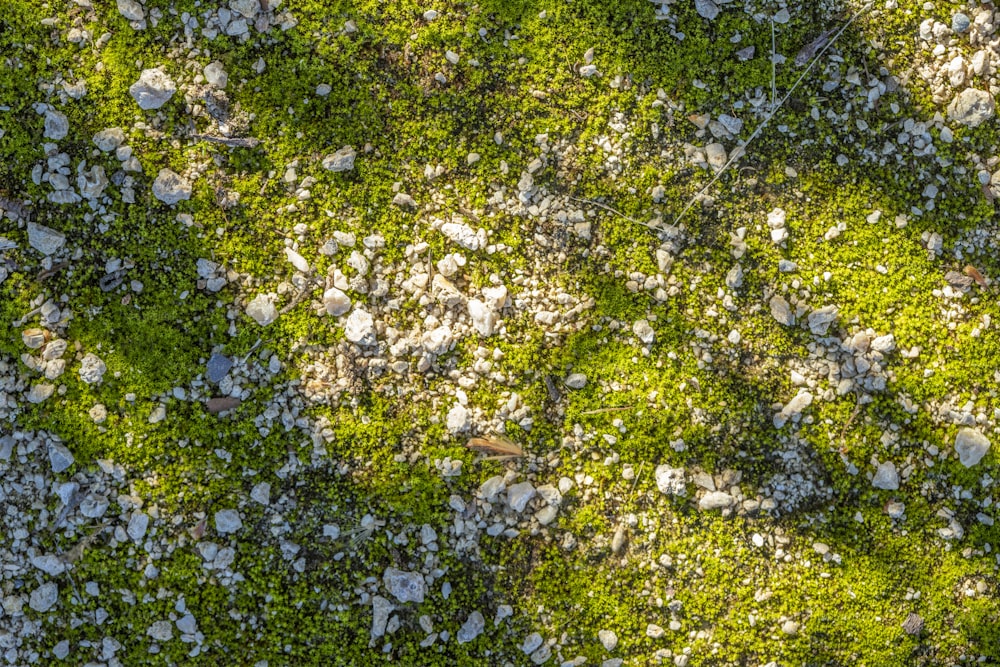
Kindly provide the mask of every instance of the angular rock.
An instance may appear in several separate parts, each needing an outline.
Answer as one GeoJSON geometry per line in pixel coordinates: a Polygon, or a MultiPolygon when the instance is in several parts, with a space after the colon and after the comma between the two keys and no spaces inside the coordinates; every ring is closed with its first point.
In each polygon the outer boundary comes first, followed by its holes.
{"type": "Polygon", "coordinates": [[[143,21],[145,18],[144,8],[140,3],[135,0],[117,0],[117,8],[120,14],[129,21],[136,22],[143,21]]]}
{"type": "Polygon", "coordinates": [[[215,88],[224,89],[228,83],[228,76],[222,63],[218,61],[214,61],[203,68],[203,75],[208,83],[215,88]]]}
{"type": "Polygon", "coordinates": [[[176,86],[162,68],[143,69],[138,80],[128,90],[141,109],[145,110],[158,109],[168,101],[176,91],[176,86]]]}
{"type": "Polygon", "coordinates": [[[613,651],[618,644],[618,638],[615,632],[610,630],[600,630],[598,633],[598,637],[600,642],[606,651],[613,651]]]}
{"type": "Polygon", "coordinates": [[[33,566],[51,576],[57,576],[66,570],[66,563],[60,558],[53,554],[48,554],[44,555],[36,556],[30,560],[33,566]]]}
{"type": "Polygon", "coordinates": [[[377,595],[372,597],[373,613],[373,617],[370,635],[372,640],[382,637],[385,633],[386,628],[390,615],[395,608],[393,604],[387,599],[377,595]]]}
{"type": "Polygon", "coordinates": [[[58,600],[59,593],[57,584],[53,582],[48,582],[42,584],[31,593],[29,600],[29,607],[33,610],[40,613],[46,612],[54,606],[58,600]]]}
{"type": "Polygon", "coordinates": [[[791,326],[795,324],[795,317],[787,301],[779,295],[775,295],[770,299],[769,304],[770,312],[773,318],[779,323],[785,326],[791,326]]]}
{"type": "Polygon", "coordinates": [[[446,419],[446,425],[449,431],[454,434],[468,430],[469,426],[469,414],[466,407],[458,403],[449,410],[446,419]]]}
{"type": "Polygon", "coordinates": [[[699,509],[707,511],[729,507],[734,503],[734,499],[730,494],[719,491],[711,491],[704,494],[699,501],[699,509]]]}
{"type": "Polygon", "coordinates": [[[335,287],[332,287],[324,292],[323,297],[323,303],[327,313],[333,316],[339,316],[349,311],[351,307],[352,303],[350,299],[345,292],[335,287]]]}
{"type": "Polygon", "coordinates": [[[673,468],[666,464],[657,466],[654,472],[655,481],[660,492],[668,495],[681,496],[686,496],[685,473],[683,468],[673,468]]]}
{"type": "Polygon", "coordinates": [[[206,368],[206,377],[209,382],[216,383],[220,382],[228,373],[233,366],[233,361],[229,358],[223,355],[217,353],[213,353],[208,362],[206,368]]]}
{"type": "Polygon", "coordinates": [[[705,148],[706,158],[709,164],[715,172],[719,172],[725,167],[728,158],[727,153],[724,147],[721,143],[710,143],[705,148]]]}
{"type": "Polygon", "coordinates": [[[717,4],[711,0],[695,0],[695,9],[700,16],[708,20],[713,20],[717,17],[720,10],[717,4]]]}
{"type": "Polygon", "coordinates": [[[63,472],[74,464],[75,458],[64,444],[51,442],[48,446],[48,454],[52,471],[57,474],[63,472]]]}
{"type": "Polygon", "coordinates": [[[150,519],[148,515],[140,511],[136,511],[131,517],[127,526],[126,532],[132,540],[137,542],[143,538],[147,532],[150,519]]]}
{"type": "Polygon", "coordinates": [[[45,255],[51,255],[57,252],[64,244],[66,239],[65,235],[58,231],[32,222],[27,222],[28,241],[30,246],[39,252],[45,255]]]}
{"type": "Polygon", "coordinates": [[[873,487],[885,490],[899,490],[899,476],[895,464],[891,462],[883,462],[878,467],[872,481],[873,487]]]}
{"type": "Polygon", "coordinates": [[[457,643],[467,643],[472,641],[483,632],[485,625],[485,620],[482,614],[478,611],[474,611],[469,616],[456,634],[457,643]]]}
{"type": "Polygon", "coordinates": [[[227,534],[236,532],[242,529],[243,525],[238,511],[234,509],[227,509],[216,512],[214,517],[216,530],[221,534],[227,534]]]}
{"type": "Polygon", "coordinates": [[[164,203],[172,206],[183,200],[189,200],[192,193],[192,188],[191,183],[172,170],[164,168],[160,170],[153,184],[152,190],[154,197],[164,203]]]}
{"type": "Polygon", "coordinates": [[[467,305],[468,310],[473,326],[480,335],[486,337],[493,335],[496,322],[496,314],[485,303],[477,299],[471,299],[467,305]]]}
{"type": "Polygon", "coordinates": [[[448,222],[440,226],[440,231],[453,242],[464,248],[473,251],[479,250],[483,245],[482,241],[475,230],[469,226],[463,223],[448,222]]]}
{"type": "Polygon", "coordinates": [[[92,353],[88,353],[82,360],[79,375],[82,381],[88,384],[99,384],[102,380],[103,376],[107,369],[105,363],[96,355],[92,353]]]}
{"type": "Polygon", "coordinates": [[[329,171],[338,172],[351,171],[354,166],[356,155],[356,151],[350,146],[344,146],[332,154],[325,156],[322,162],[322,166],[329,171]]]}
{"type": "Polygon", "coordinates": [[[383,577],[383,582],[390,593],[403,603],[411,602],[422,603],[426,592],[426,585],[423,575],[418,572],[409,572],[390,567],[385,570],[383,577]]]}
{"type": "Polygon", "coordinates": [[[838,310],[836,306],[830,305],[814,311],[808,315],[808,324],[811,332],[815,335],[821,336],[826,335],[830,326],[837,319],[838,310]]]}
{"type": "Polygon", "coordinates": [[[582,389],[587,383],[587,375],[580,373],[572,373],[564,380],[564,384],[571,389],[582,389]]]}
{"type": "Polygon", "coordinates": [[[527,505],[536,495],[536,491],[532,484],[526,481],[510,486],[507,491],[507,501],[509,506],[515,511],[519,513],[523,511],[527,505]]]}
{"type": "Polygon", "coordinates": [[[45,112],[44,123],[44,137],[51,140],[56,141],[63,139],[68,134],[69,126],[67,117],[61,113],[50,109],[45,112]]]}
{"type": "Polygon", "coordinates": [[[632,328],[633,333],[643,344],[648,345],[652,344],[655,339],[655,332],[647,320],[641,319],[635,322],[632,328]]]}
{"type": "Polygon", "coordinates": [[[153,640],[163,642],[171,640],[173,636],[173,626],[171,622],[167,620],[155,621],[149,628],[148,627],[146,632],[153,640]]]}
{"type": "Polygon", "coordinates": [[[124,142],[125,138],[124,132],[119,128],[115,127],[99,131],[93,137],[93,143],[103,152],[110,152],[116,150],[124,142]]]}
{"type": "Polygon", "coordinates": [[[101,196],[108,185],[109,181],[103,167],[95,165],[88,171],[79,172],[77,179],[77,187],[81,196],[86,199],[95,199],[101,196]]]}
{"type": "Polygon", "coordinates": [[[278,316],[278,312],[270,296],[261,294],[247,304],[246,309],[246,314],[254,320],[261,326],[267,326],[275,321],[278,316]]]}
{"type": "Polygon", "coordinates": [[[80,508],[80,513],[87,518],[99,518],[103,516],[107,510],[110,504],[106,496],[95,493],[90,493],[81,501],[80,508]]]}
{"type": "Polygon", "coordinates": [[[970,428],[961,428],[957,434],[954,446],[957,454],[962,465],[968,468],[978,464],[989,451],[991,443],[980,431],[970,428]]]}
{"type": "Polygon", "coordinates": [[[988,91],[971,88],[967,88],[957,95],[949,105],[947,110],[949,118],[954,121],[971,128],[977,127],[995,115],[995,102],[992,96],[988,91]]]}

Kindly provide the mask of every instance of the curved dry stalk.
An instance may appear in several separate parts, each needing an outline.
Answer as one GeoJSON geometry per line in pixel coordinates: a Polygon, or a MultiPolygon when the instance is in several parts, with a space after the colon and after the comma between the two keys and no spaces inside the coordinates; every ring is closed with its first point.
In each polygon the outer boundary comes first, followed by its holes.
{"type": "Polygon", "coordinates": [[[858,18],[866,12],[873,6],[874,2],[868,2],[855,13],[818,52],[810,61],[806,68],[777,105],[773,107],[743,145],[734,150],[729,159],[707,184],[695,195],[689,201],[673,221],[674,226],[687,213],[694,204],[711,186],[715,184],[728,169],[733,164],[745,154],[747,148],[788,100],[792,94],[802,82],[813,67],[829,48],[833,46],[844,31],[858,18]]]}

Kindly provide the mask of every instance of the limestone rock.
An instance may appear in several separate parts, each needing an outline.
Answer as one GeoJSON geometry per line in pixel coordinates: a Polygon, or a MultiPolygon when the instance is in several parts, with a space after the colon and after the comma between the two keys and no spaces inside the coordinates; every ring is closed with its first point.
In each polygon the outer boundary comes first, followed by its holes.
{"type": "Polygon", "coordinates": [[[970,428],[961,428],[957,434],[954,446],[957,454],[962,465],[968,468],[978,464],[990,449],[991,443],[980,431],[970,428]]]}
{"type": "Polygon", "coordinates": [[[967,88],[957,95],[949,105],[947,110],[949,118],[954,121],[971,128],[977,127],[995,116],[995,103],[993,97],[988,91],[971,88],[967,88]]]}
{"type": "Polygon", "coordinates": [[[163,106],[173,95],[176,91],[176,85],[161,68],[142,70],[138,81],[130,86],[129,91],[141,109],[146,110],[157,109],[163,106]]]}
{"type": "Polygon", "coordinates": [[[329,171],[338,172],[350,171],[353,169],[356,156],[356,151],[350,146],[344,146],[332,154],[325,157],[322,162],[322,166],[329,171]]]}
{"type": "Polygon", "coordinates": [[[152,189],[153,195],[162,202],[169,205],[173,205],[182,200],[187,200],[191,198],[192,188],[191,183],[172,170],[164,168],[159,171],[158,175],[154,181],[152,189]]]}

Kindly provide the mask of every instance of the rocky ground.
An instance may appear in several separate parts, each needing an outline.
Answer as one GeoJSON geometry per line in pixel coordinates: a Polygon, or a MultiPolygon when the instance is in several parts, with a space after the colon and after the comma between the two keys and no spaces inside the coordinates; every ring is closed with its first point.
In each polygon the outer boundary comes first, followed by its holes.
{"type": "Polygon", "coordinates": [[[1000,9],[979,2],[483,0],[479,3],[139,0],[5,0],[0,10],[0,320],[9,325],[0,340],[0,653],[7,664],[152,665],[947,665],[1000,663],[995,440],[1000,437],[998,259],[1000,9]]]}

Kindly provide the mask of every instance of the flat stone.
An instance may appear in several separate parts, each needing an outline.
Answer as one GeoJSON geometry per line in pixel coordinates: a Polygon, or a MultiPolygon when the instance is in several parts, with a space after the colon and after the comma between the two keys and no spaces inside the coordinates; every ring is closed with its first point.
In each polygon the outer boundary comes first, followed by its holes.
{"type": "Polygon", "coordinates": [[[136,511],[131,517],[128,524],[126,532],[131,539],[137,542],[143,538],[147,531],[150,519],[148,515],[140,511],[136,511]]]}
{"type": "Polygon", "coordinates": [[[269,505],[270,501],[271,484],[267,482],[260,482],[253,487],[250,493],[251,499],[263,505],[269,505]]]}
{"type": "Polygon", "coordinates": [[[115,150],[125,141],[125,135],[121,128],[115,127],[102,130],[96,133],[93,137],[94,144],[103,152],[110,152],[115,150]]]}
{"type": "Polygon", "coordinates": [[[141,109],[145,110],[158,109],[168,101],[176,91],[176,86],[162,68],[144,69],[138,81],[130,86],[129,91],[141,109]]]}
{"type": "Polygon", "coordinates": [[[192,187],[189,181],[188,181],[172,170],[164,168],[160,170],[153,184],[152,191],[155,198],[168,205],[174,205],[183,200],[189,200],[192,193],[192,187]]]}
{"type": "Polygon", "coordinates": [[[175,621],[175,625],[180,632],[184,634],[189,634],[194,635],[197,631],[197,622],[195,618],[192,614],[188,613],[175,621]]]}
{"type": "Polygon", "coordinates": [[[72,466],[75,460],[73,455],[66,446],[60,443],[50,443],[48,447],[48,454],[52,471],[57,474],[62,472],[72,466]]]}
{"type": "Polygon", "coordinates": [[[785,326],[791,326],[795,324],[795,317],[791,310],[790,306],[784,298],[776,294],[770,299],[769,304],[770,312],[773,318],[779,323],[785,326]]]}
{"type": "Polygon", "coordinates": [[[657,466],[654,472],[655,481],[660,492],[668,495],[679,496],[686,496],[685,472],[683,468],[673,468],[666,464],[657,466]]]}
{"type": "Polygon", "coordinates": [[[821,336],[826,335],[830,326],[836,319],[838,314],[838,310],[836,306],[829,305],[811,312],[808,317],[808,324],[811,332],[815,335],[821,336]]]}
{"type": "Polygon", "coordinates": [[[29,245],[36,250],[44,255],[51,255],[55,253],[64,245],[66,238],[64,234],[58,231],[36,223],[31,222],[27,223],[28,239],[29,245]]]}
{"type": "Polygon", "coordinates": [[[474,229],[463,223],[449,222],[441,225],[440,229],[441,233],[458,245],[466,249],[473,251],[479,250],[483,244],[482,240],[474,229]]]}
{"type": "Polygon", "coordinates": [[[483,632],[485,625],[485,619],[479,611],[475,611],[470,614],[457,633],[456,636],[458,643],[467,643],[472,641],[483,632]]]}
{"type": "Polygon", "coordinates": [[[239,531],[243,526],[238,510],[232,509],[226,509],[216,512],[214,517],[216,530],[222,534],[227,534],[239,531]]]}
{"type": "Polygon", "coordinates": [[[129,21],[136,22],[143,21],[145,17],[144,9],[142,5],[135,0],[117,0],[117,8],[120,14],[129,21]]]}
{"type": "Polygon", "coordinates": [[[356,155],[356,151],[350,146],[344,146],[333,153],[323,158],[322,162],[322,166],[329,171],[334,172],[338,172],[351,171],[354,166],[356,155]]]}
{"type": "Polygon", "coordinates": [[[109,507],[110,503],[106,496],[96,493],[90,493],[81,501],[80,508],[80,513],[87,518],[99,518],[103,516],[109,507]]]}
{"type": "Polygon", "coordinates": [[[949,118],[954,121],[971,128],[977,127],[995,115],[995,103],[993,97],[988,91],[971,88],[967,88],[957,95],[949,105],[947,110],[949,118]]]}
{"type": "Polygon", "coordinates": [[[270,296],[261,294],[247,304],[245,313],[261,326],[267,326],[275,321],[278,316],[278,312],[270,296]]]}
{"type": "Polygon", "coordinates": [[[899,476],[895,464],[891,462],[883,462],[878,467],[872,481],[873,487],[885,490],[899,490],[899,476]]]}
{"type": "Polygon", "coordinates": [[[962,465],[968,468],[977,464],[982,460],[989,450],[991,445],[990,441],[980,431],[970,428],[961,428],[957,434],[954,446],[957,454],[962,465]]]}
{"type": "Polygon", "coordinates": [[[47,554],[34,557],[30,560],[33,566],[51,576],[57,576],[66,570],[66,563],[60,558],[53,554],[47,554]]]}
{"type": "Polygon", "coordinates": [[[385,571],[383,577],[383,582],[390,593],[403,603],[412,602],[423,603],[427,586],[421,573],[404,571],[389,566],[385,571]]]}
{"type": "Polygon", "coordinates": [[[372,597],[373,616],[370,634],[372,640],[382,637],[385,633],[386,628],[390,615],[395,608],[393,604],[387,599],[377,595],[372,597]]]}
{"type": "Polygon", "coordinates": [[[572,389],[582,389],[587,384],[587,376],[581,373],[572,373],[564,381],[566,386],[572,389]]]}
{"type": "Polygon", "coordinates": [[[59,592],[57,584],[53,582],[48,582],[42,584],[31,593],[29,600],[29,607],[33,610],[40,613],[46,612],[54,606],[58,600],[58,596],[59,592]]]}
{"type": "Polygon", "coordinates": [[[695,8],[699,16],[711,21],[715,19],[718,15],[720,10],[717,4],[711,0],[695,0],[695,8]]]}
{"type": "Polygon", "coordinates": [[[634,322],[632,329],[633,333],[643,344],[648,345],[652,344],[655,339],[655,332],[647,320],[641,319],[634,322]]]}
{"type": "Polygon", "coordinates": [[[68,120],[66,116],[60,112],[49,109],[45,112],[44,123],[44,137],[56,141],[63,139],[68,134],[69,126],[68,120]]]}
{"type": "Polygon", "coordinates": [[[233,366],[233,361],[229,358],[223,355],[217,353],[213,353],[208,362],[206,368],[206,376],[209,381],[213,383],[218,383],[225,377],[233,366]]]}
{"type": "Polygon", "coordinates": [[[704,494],[699,501],[699,509],[707,511],[729,507],[734,503],[734,499],[730,494],[719,491],[712,491],[704,494]]]}
{"type": "Polygon", "coordinates": [[[507,497],[508,505],[515,511],[520,513],[525,509],[530,500],[534,498],[536,494],[536,490],[531,483],[526,481],[510,486],[507,490],[507,497]]]}

